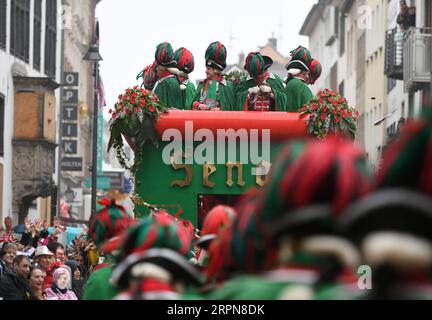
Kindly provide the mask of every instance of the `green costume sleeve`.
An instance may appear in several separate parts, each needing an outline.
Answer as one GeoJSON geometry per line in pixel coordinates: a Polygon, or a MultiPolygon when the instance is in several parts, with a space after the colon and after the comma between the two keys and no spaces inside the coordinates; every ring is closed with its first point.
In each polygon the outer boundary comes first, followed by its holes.
{"type": "Polygon", "coordinates": [[[233,83],[230,81],[226,81],[226,86],[221,84],[219,86],[219,96],[221,108],[222,111],[235,111],[235,89],[233,83]]]}
{"type": "Polygon", "coordinates": [[[241,82],[237,85],[236,90],[236,110],[234,111],[242,111],[244,110],[244,106],[248,95],[248,90],[256,85],[255,84],[252,80],[246,80],[246,77],[244,77],[241,82]]]}
{"type": "Polygon", "coordinates": [[[248,90],[244,90],[240,92],[237,92],[237,96],[236,105],[237,106],[235,111],[243,111],[244,109],[244,105],[248,95],[248,90]]]}
{"type": "Polygon", "coordinates": [[[168,107],[171,108],[184,109],[182,92],[181,92],[178,80],[174,77],[170,77],[165,79],[161,82],[156,85],[156,89],[154,91],[158,96],[160,101],[168,107]]]}
{"type": "Polygon", "coordinates": [[[192,102],[193,103],[196,96],[196,92],[195,85],[191,82],[189,82],[185,91],[185,110],[191,110],[192,106],[192,102]]]}
{"type": "Polygon", "coordinates": [[[304,82],[298,79],[291,79],[287,84],[285,91],[287,98],[286,111],[291,112],[298,112],[309,100],[313,98],[313,95],[311,91],[304,82]]]}
{"type": "Polygon", "coordinates": [[[90,276],[85,285],[84,289],[83,300],[110,300],[115,297],[119,292],[110,284],[110,280],[112,272],[112,267],[109,266],[98,270],[93,272],[90,276]]]}
{"type": "Polygon", "coordinates": [[[274,77],[277,79],[268,79],[267,81],[269,85],[273,90],[273,91],[275,98],[275,103],[276,111],[280,112],[284,112],[288,110],[286,110],[287,97],[285,92],[285,88],[283,87],[283,83],[281,79],[277,76],[274,77]]]}
{"type": "Polygon", "coordinates": [[[200,97],[203,83],[201,82],[200,82],[196,90],[196,92],[193,100],[191,104],[191,108],[193,103],[193,102],[198,101],[198,102],[200,101],[200,97]]]}

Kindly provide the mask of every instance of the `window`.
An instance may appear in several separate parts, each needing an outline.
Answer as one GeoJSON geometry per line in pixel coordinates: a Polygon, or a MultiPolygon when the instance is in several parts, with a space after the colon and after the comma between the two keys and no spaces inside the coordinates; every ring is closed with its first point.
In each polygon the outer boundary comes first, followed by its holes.
{"type": "Polygon", "coordinates": [[[397,81],[395,79],[387,78],[387,93],[390,93],[395,87],[397,83],[397,81]]]}
{"type": "Polygon", "coordinates": [[[335,7],[334,15],[333,19],[334,17],[334,29],[336,33],[338,32],[339,28],[339,23],[340,15],[339,8],[337,7],[335,7]]]}
{"type": "Polygon", "coordinates": [[[425,1],[426,10],[425,8],[426,19],[425,26],[431,28],[432,28],[432,1],[425,1]]]}
{"type": "Polygon", "coordinates": [[[57,0],[46,0],[46,17],[45,50],[45,74],[51,77],[55,77],[56,69],[56,48],[57,26],[57,0]]]}
{"type": "Polygon", "coordinates": [[[413,93],[409,94],[408,109],[408,118],[411,119],[414,117],[414,111],[415,97],[413,93]]]}
{"type": "Polygon", "coordinates": [[[339,94],[342,96],[344,96],[345,92],[344,94],[344,81],[342,81],[339,85],[339,94]]]}
{"type": "Polygon", "coordinates": [[[6,22],[7,16],[7,1],[2,0],[1,2],[0,0],[0,48],[5,49],[6,47],[6,32],[7,24],[6,26],[7,20],[6,22]]]}
{"type": "Polygon", "coordinates": [[[15,0],[11,2],[11,29],[10,50],[12,54],[28,63],[29,61],[29,55],[30,23],[30,0],[15,0]]]}
{"type": "Polygon", "coordinates": [[[5,103],[4,96],[0,95],[0,156],[3,156],[4,154],[4,115],[5,103]]]}
{"type": "Polygon", "coordinates": [[[33,65],[35,69],[40,70],[41,60],[41,48],[42,16],[42,0],[35,0],[34,5],[34,44],[33,51],[33,65]]]}
{"type": "Polygon", "coordinates": [[[345,16],[343,12],[340,15],[340,31],[339,35],[340,39],[340,47],[339,52],[340,50],[340,56],[342,56],[345,52],[345,16]]]}
{"type": "Polygon", "coordinates": [[[336,21],[340,18],[336,15],[337,13],[336,8],[332,6],[329,6],[327,12],[326,11],[327,14],[325,18],[325,34],[328,38],[324,39],[326,40],[325,45],[328,46],[332,45],[337,36],[338,31],[337,27],[338,25],[336,21]]]}
{"type": "Polygon", "coordinates": [[[351,63],[351,57],[352,50],[351,52],[352,46],[352,27],[347,33],[347,66],[348,72],[350,75],[351,63]]]}

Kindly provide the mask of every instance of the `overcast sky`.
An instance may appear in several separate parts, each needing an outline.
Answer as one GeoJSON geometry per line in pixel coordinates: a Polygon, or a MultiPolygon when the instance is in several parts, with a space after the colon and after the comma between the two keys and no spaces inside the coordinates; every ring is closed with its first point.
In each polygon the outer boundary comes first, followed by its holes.
{"type": "Polygon", "coordinates": [[[247,53],[257,50],[259,46],[264,46],[273,33],[279,39],[278,49],[284,56],[288,56],[289,51],[299,45],[308,45],[308,39],[297,35],[310,9],[317,0],[288,1],[280,0],[220,0],[216,1],[190,0],[177,1],[171,0],[156,1],[142,0],[103,0],[98,5],[96,14],[100,23],[100,49],[104,60],[101,63],[101,74],[105,87],[107,106],[105,113],[116,101],[116,97],[128,87],[140,83],[134,79],[141,69],[154,61],[155,48],[160,42],[169,41],[175,50],[180,47],[186,47],[193,53],[195,60],[195,71],[191,76],[192,80],[204,78],[204,54],[207,47],[211,42],[220,41],[228,48],[228,64],[237,62],[239,53],[247,53]]]}

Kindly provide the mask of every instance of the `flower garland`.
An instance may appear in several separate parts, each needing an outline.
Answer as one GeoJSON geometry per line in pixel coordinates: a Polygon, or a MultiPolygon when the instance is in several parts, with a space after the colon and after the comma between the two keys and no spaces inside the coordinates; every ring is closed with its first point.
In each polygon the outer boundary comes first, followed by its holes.
{"type": "Polygon", "coordinates": [[[141,151],[146,141],[150,139],[157,147],[158,143],[155,123],[159,118],[160,114],[168,111],[165,107],[161,105],[157,95],[149,90],[136,86],[126,90],[124,94],[118,96],[118,100],[113,109],[108,110],[112,117],[109,123],[111,132],[111,136],[108,145],[108,151],[114,147],[116,151],[117,158],[122,167],[129,170],[133,173],[136,171],[141,157],[141,151]],[[135,161],[132,167],[127,165],[128,158],[123,149],[123,138],[126,139],[135,153],[135,161]]]}
{"type": "Polygon", "coordinates": [[[350,137],[351,139],[355,139],[357,128],[356,122],[357,122],[359,116],[359,112],[356,112],[355,109],[349,106],[347,101],[345,98],[329,89],[322,90],[303,107],[300,111],[300,116],[303,117],[309,115],[307,122],[308,132],[319,139],[324,139],[329,133],[338,133],[350,137]]]}

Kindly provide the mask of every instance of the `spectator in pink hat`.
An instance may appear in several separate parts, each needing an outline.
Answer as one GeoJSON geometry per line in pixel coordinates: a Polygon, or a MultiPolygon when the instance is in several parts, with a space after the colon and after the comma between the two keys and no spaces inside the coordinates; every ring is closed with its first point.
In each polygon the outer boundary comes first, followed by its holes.
{"type": "Polygon", "coordinates": [[[71,282],[71,278],[70,271],[64,267],[60,267],[55,270],[53,274],[53,278],[51,288],[45,289],[45,296],[46,300],[78,300],[78,299],[74,292],[68,289],[71,282]]]}

